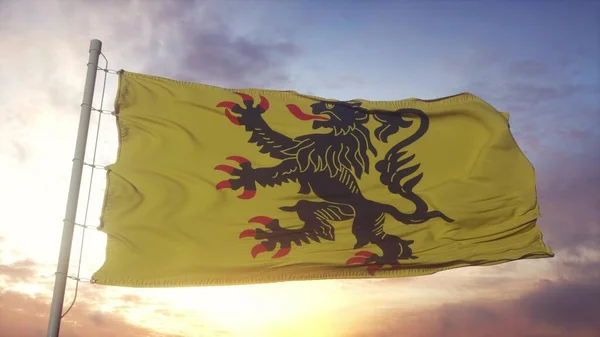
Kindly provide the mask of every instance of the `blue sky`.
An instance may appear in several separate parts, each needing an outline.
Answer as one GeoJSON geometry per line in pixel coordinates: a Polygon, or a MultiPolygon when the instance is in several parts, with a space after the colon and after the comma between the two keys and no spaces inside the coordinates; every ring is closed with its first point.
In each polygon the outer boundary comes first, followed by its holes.
{"type": "MultiPolygon", "coordinates": [[[[103,288],[81,283],[78,301],[65,324],[66,336],[84,332],[103,336],[121,332],[140,337],[158,331],[159,335],[268,337],[301,331],[308,321],[315,322],[313,337],[397,336],[397,330],[417,336],[464,336],[466,331],[497,336],[598,336],[600,326],[593,313],[599,311],[600,281],[600,127],[600,1],[316,1],[268,0],[256,1],[24,0],[0,0],[0,203],[5,205],[0,216],[0,330],[31,337],[45,330],[81,98],[89,39],[101,39],[112,68],[230,87],[264,87],[293,90],[334,99],[398,100],[410,97],[435,98],[470,91],[511,116],[511,129],[521,148],[536,167],[544,240],[553,248],[557,257],[540,262],[520,261],[498,266],[445,272],[429,277],[397,280],[321,282],[232,289],[148,290],[103,288]],[[281,320],[274,323],[254,307],[257,301],[267,301],[281,320]],[[325,291],[336,301],[303,302],[317,291],[325,291]],[[305,303],[293,309],[285,303],[305,303]],[[241,324],[231,325],[231,316],[241,324]]],[[[88,234],[82,276],[89,277],[103,261],[104,239],[101,233],[88,234]]],[[[101,124],[100,165],[115,161],[116,134],[113,122],[101,124]]],[[[96,221],[105,182],[96,175],[90,222],[96,221]]],[[[116,89],[116,78],[109,76],[105,108],[110,108],[116,89]]],[[[67,294],[72,298],[74,284],[70,282],[67,294]]]]}

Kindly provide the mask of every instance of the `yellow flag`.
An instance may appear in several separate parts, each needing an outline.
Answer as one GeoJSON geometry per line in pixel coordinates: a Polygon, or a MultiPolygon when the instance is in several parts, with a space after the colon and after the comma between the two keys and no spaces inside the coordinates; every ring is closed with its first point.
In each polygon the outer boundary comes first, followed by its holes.
{"type": "Polygon", "coordinates": [[[456,267],[496,264],[513,260],[554,256],[535,221],[539,218],[534,169],[519,148],[509,130],[508,117],[474,95],[466,93],[435,100],[408,99],[395,101],[331,100],[289,91],[246,89],[235,90],[120,71],[116,110],[120,141],[117,161],[108,167],[106,196],[101,217],[101,229],[107,234],[106,261],[92,278],[98,284],[140,287],[163,287],[246,284],[315,279],[401,277],[429,274],[456,267]]]}

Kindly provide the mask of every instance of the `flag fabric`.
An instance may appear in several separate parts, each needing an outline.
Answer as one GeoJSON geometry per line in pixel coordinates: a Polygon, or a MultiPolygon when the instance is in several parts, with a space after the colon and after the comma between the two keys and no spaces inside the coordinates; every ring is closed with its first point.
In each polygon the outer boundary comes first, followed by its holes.
{"type": "Polygon", "coordinates": [[[321,98],[292,91],[256,89],[230,89],[122,71],[115,103],[119,138],[118,159],[107,168],[107,184],[101,217],[101,230],[107,235],[106,260],[91,280],[98,284],[137,287],[164,287],[249,284],[299,280],[398,277],[424,275],[458,267],[492,265],[514,260],[553,257],[552,249],[545,244],[537,221],[539,216],[534,169],[510,133],[507,113],[502,113],[469,92],[434,100],[408,99],[394,101],[338,100],[321,98]]]}

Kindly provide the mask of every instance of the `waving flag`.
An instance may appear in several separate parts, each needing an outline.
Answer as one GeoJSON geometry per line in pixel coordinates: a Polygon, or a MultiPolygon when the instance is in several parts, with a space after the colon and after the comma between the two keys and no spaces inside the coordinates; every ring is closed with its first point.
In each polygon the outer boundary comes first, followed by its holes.
{"type": "Polygon", "coordinates": [[[107,168],[108,182],[100,225],[108,237],[105,264],[93,275],[93,282],[107,285],[155,287],[244,284],[316,279],[394,277],[424,275],[462,266],[491,265],[513,260],[554,256],[550,248],[544,244],[537,220],[539,216],[534,169],[518,147],[509,130],[507,117],[479,98],[467,93],[434,100],[407,99],[395,101],[333,100],[287,91],[248,89],[235,90],[120,71],[116,109],[120,142],[117,161],[107,168]]]}

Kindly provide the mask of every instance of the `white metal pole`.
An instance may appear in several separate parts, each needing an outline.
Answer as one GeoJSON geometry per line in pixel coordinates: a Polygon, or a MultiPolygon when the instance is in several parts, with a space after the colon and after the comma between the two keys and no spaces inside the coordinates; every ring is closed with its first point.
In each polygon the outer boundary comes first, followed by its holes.
{"type": "Polygon", "coordinates": [[[98,67],[98,62],[101,51],[102,44],[101,40],[93,39],[90,43],[86,78],[80,114],[80,118],[73,162],[72,167],[70,184],[64,221],[63,230],[54,287],[52,302],[51,304],[47,337],[58,337],[59,333],[65,292],[68,274],[68,270],[77,208],[86,148],[93,98],[98,67]]]}

